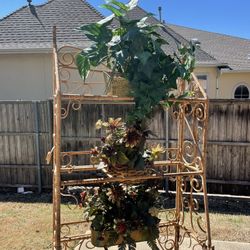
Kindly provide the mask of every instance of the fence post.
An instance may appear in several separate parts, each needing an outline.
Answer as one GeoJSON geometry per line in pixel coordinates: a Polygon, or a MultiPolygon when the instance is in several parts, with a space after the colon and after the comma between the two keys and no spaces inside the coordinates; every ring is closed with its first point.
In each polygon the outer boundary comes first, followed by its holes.
{"type": "Polygon", "coordinates": [[[40,149],[40,125],[39,116],[38,101],[35,101],[33,104],[34,109],[35,127],[36,146],[37,164],[37,172],[38,184],[37,182],[38,188],[38,193],[41,193],[42,191],[42,184],[41,167],[40,149]]]}
{"type": "MultiPolygon", "coordinates": [[[[169,147],[169,113],[168,109],[164,108],[165,124],[165,148],[168,149],[169,147]]],[[[166,195],[168,196],[169,189],[169,185],[168,178],[167,176],[164,180],[164,186],[166,195]]],[[[168,157],[168,152],[166,152],[166,160],[169,160],[167,159],[168,157]]]]}

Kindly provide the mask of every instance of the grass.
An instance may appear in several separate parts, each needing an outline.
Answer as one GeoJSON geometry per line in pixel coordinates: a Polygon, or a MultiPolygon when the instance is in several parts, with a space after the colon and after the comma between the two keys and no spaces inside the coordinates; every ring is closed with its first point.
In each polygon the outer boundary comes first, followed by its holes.
{"type": "MultiPolygon", "coordinates": [[[[6,195],[0,195],[0,249],[36,250],[51,249],[52,229],[52,210],[51,197],[48,195],[37,196],[39,195],[6,195]]],[[[227,211],[216,211],[213,208],[210,216],[212,232],[212,239],[245,242],[250,242],[250,213],[240,214],[241,208],[238,208],[238,213],[231,214],[230,205],[227,204],[227,211]]],[[[69,210],[67,206],[63,204],[62,208],[63,220],[76,220],[81,219],[81,209],[69,210]]],[[[249,209],[249,204],[242,204],[243,209],[247,206],[249,209]]]]}

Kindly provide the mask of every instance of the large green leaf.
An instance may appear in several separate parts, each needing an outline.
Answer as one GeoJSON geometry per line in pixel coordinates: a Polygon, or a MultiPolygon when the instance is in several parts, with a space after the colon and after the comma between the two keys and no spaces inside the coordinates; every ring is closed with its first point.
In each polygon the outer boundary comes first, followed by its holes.
{"type": "Polygon", "coordinates": [[[90,65],[96,67],[102,63],[102,62],[106,61],[107,57],[107,53],[108,47],[107,48],[106,44],[97,44],[99,45],[94,45],[90,48],[92,49],[88,51],[88,56],[90,65]]]}
{"type": "Polygon", "coordinates": [[[107,25],[103,25],[96,23],[92,24],[85,25],[80,27],[79,30],[83,31],[84,33],[91,41],[98,42],[102,43],[107,42],[112,39],[112,31],[105,26],[107,25]]]}
{"type": "Polygon", "coordinates": [[[100,29],[101,25],[97,23],[94,23],[90,24],[84,25],[79,28],[80,30],[86,32],[84,33],[88,33],[98,36],[100,32],[100,29]]]}
{"type": "Polygon", "coordinates": [[[111,11],[116,17],[119,17],[124,15],[124,13],[120,10],[116,8],[109,4],[104,4],[102,5],[101,6],[101,7],[111,11]]]}
{"type": "Polygon", "coordinates": [[[126,11],[130,10],[128,9],[130,8],[123,3],[115,0],[111,0],[108,2],[112,3],[112,4],[117,6],[121,8],[122,10],[126,11]]]}
{"type": "Polygon", "coordinates": [[[76,64],[78,68],[79,72],[79,73],[84,80],[86,80],[87,76],[89,72],[90,68],[89,58],[85,55],[81,53],[76,56],[76,64]]]}
{"type": "Polygon", "coordinates": [[[141,62],[143,66],[147,63],[149,59],[152,55],[150,52],[146,51],[145,51],[138,56],[138,57],[141,62]]]}
{"type": "MultiPolygon", "coordinates": [[[[130,121],[139,122],[151,117],[154,109],[161,101],[172,95],[171,91],[177,88],[176,80],[180,77],[186,80],[189,80],[194,67],[194,52],[192,47],[180,47],[177,55],[169,55],[165,53],[162,47],[169,45],[161,35],[159,28],[165,29],[164,25],[159,23],[153,24],[148,20],[148,16],[138,19],[133,20],[129,19],[128,11],[137,6],[138,0],[132,0],[126,5],[117,0],[109,0],[103,7],[113,12],[113,15],[106,18],[95,24],[85,25],[80,28],[94,44],[89,49],[84,51],[78,59],[79,71],[85,80],[90,66],[97,66],[104,61],[114,71],[121,73],[129,80],[131,87],[131,93],[135,100],[135,108],[129,116],[130,121]],[[116,18],[117,24],[115,28],[110,24],[116,18]]],[[[111,161],[116,161],[119,157],[116,155],[111,161]]]]}

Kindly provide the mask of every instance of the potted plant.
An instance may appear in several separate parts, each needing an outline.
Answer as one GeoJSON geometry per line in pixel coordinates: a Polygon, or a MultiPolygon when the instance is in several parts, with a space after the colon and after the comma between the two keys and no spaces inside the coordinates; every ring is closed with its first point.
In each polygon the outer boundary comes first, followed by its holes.
{"type": "MultiPolygon", "coordinates": [[[[128,19],[128,12],[137,5],[138,0],[131,0],[127,5],[115,0],[111,0],[102,6],[114,14],[96,23],[85,25],[79,28],[93,43],[89,48],[83,50],[75,59],[81,76],[85,80],[91,68],[104,63],[111,69],[112,74],[126,79],[130,87],[130,92],[135,102],[134,108],[129,114],[125,124],[119,119],[111,119],[107,122],[98,120],[97,126],[104,128],[106,133],[102,139],[103,147],[92,149],[92,159],[95,163],[100,161],[109,170],[118,169],[118,172],[131,170],[144,171],[163,150],[158,146],[149,150],[144,145],[149,134],[148,121],[153,115],[155,109],[163,102],[167,105],[169,98],[175,97],[174,92],[177,88],[177,78],[188,80],[194,67],[194,46],[186,47],[180,46],[177,54],[167,55],[161,46],[169,46],[158,31],[165,26],[161,24],[151,24],[147,22],[149,16],[136,20],[128,19]]],[[[131,193],[127,191],[134,188],[130,185],[127,190],[122,186],[117,184],[103,187],[90,196],[86,203],[87,218],[92,219],[92,239],[94,246],[106,246],[118,244],[120,250],[125,249],[125,245],[129,244],[130,249],[135,249],[135,241],[146,239],[133,237],[133,232],[139,229],[144,236],[149,235],[148,242],[152,249],[158,249],[155,240],[159,235],[158,226],[159,220],[150,213],[156,201],[146,187],[142,183],[131,193]],[[142,230],[147,228],[147,232],[142,230]],[[105,232],[109,232],[107,237],[105,232]]]]}
{"type": "Polygon", "coordinates": [[[112,15],[96,23],[85,25],[79,28],[92,42],[91,47],[84,49],[81,53],[77,55],[76,61],[81,77],[86,79],[91,67],[95,67],[103,63],[107,65],[113,73],[123,77],[129,82],[131,95],[135,98],[135,108],[130,114],[127,121],[128,124],[136,124],[144,127],[147,119],[151,118],[155,109],[161,101],[167,101],[168,98],[174,97],[173,90],[177,90],[177,79],[181,78],[188,81],[194,68],[194,46],[190,43],[190,47],[180,46],[178,53],[171,55],[165,53],[162,46],[169,46],[165,40],[159,33],[159,29],[164,28],[164,24],[151,24],[147,22],[150,15],[138,20],[131,20],[128,16],[128,12],[137,5],[138,0],[131,0],[128,4],[124,4],[115,0],[110,0],[107,4],[101,5],[114,13],[112,15]]]}
{"type": "Polygon", "coordinates": [[[118,245],[118,250],[125,250],[127,244],[131,250],[136,248],[136,242],[143,241],[147,241],[150,248],[154,250],[158,249],[156,242],[156,240],[159,236],[159,232],[158,225],[160,221],[157,216],[158,210],[155,206],[159,197],[159,195],[156,187],[150,187],[146,185],[130,186],[115,183],[113,184],[109,184],[86,191],[83,191],[81,195],[84,199],[82,201],[84,208],[84,215],[86,219],[91,221],[91,227],[92,233],[91,240],[93,245],[97,247],[108,247],[114,245],[118,245]]]}
{"type": "Polygon", "coordinates": [[[106,168],[107,172],[116,176],[120,176],[125,177],[131,175],[145,174],[145,170],[152,168],[153,163],[161,154],[165,152],[163,146],[162,148],[159,144],[155,146],[153,145],[146,147],[145,145],[146,139],[151,132],[148,130],[144,130],[138,126],[128,126],[123,122],[121,118],[113,119],[115,118],[109,118],[108,122],[100,120],[96,122],[96,129],[104,129],[105,135],[101,138],[102,144],[100,147],[96,147],[92,149],[91,154],[91,160],[93,164],[98,164],[104,168],[106,168]]]}

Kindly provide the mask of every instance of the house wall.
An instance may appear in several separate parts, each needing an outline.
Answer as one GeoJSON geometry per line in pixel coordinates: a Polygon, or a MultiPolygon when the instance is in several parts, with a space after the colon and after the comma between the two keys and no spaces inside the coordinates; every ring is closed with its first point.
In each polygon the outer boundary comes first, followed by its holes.
{"type": "Polygon", "coordinates": [[[219,97],[223,99],[229,98],[234,98],[234,93],[235,89],[238,85],[243,84],[247,86],[250,92],[250,73],[224,73],[220,76],[219,81],[219,97]]]}
{"type": "Polygon", "coordinates": [[[0,55],[0,100],[41,100],[50,98],[52,89],[51,85],[52,73],[51,58],[51,54],[8,54],[4,55],[0,55]]]}
{"type": "MultiPolygon", "coordinates": [[[[0,55],[0,100],[46,100],[52,98],[52,55],[48,53],[42,54],[12,54],[0,55]]],[[[216,93],[216,80],[218,72],[216,67],[197,67],[194,72],[196,75],[201,74],[206,74],[208,77],[208,82],[207,91],[209,98],[229,99],[233,98],[235,87],[242,83],[248,86],[250,91],[250,73],[223,73],[219,76],[218,81],[219,86],[218,93],[216,93]]],[[[79,93],[103,94],[105,90],[105,85],[103,75],[102,73],[91,73],[86,81],[90,84],[84,86],[84,88],[79,88],[76,83],[74,88],[83,91],[79,93]]],[[[71,79],[79,84],[83,86],[83,82],[76,71],[71,73],[71,79]]]]}
{"type": "MultiPolygon", "coordinates": [[[[0,100],[46,100],[52,98],[52,83],[53,79],[52,72],[52,54],[48,53],[42,54],[8,54],[0,55],[0,100]]],[[[99,72],[100,73],[91,73],[86,81],[90,84],[84,86],[84,93],[99,94],[104,94],[105,88],[103,73],[99,72]]],[[[75,82],[75,88],[82,91],[83,88],[79,88],[79,84],[83,86],[83,81],[75,69],[73,73],[71,71],[70,80],[75,82]]],[[[66,72],[62,72],[61,78],[67,79],[68,77],[66,72]]],[[[66,90],[65,85],[62,90],[66,90]]],[[[99,68],[103,70],[103,67],[99,68]]],[[[80,93],[76,91],[75,93],[80,93]]]]}
{"type": "Polygon", "coordinates": [[[208,80],[207,93],[209,98],[214,99],[234,99],[234,92],[236,87],[241,84],[247,85],[250,92],[250,72],[248,73],[237,72],[231,73],[224,73],[218,74],[217,68],[215,67],[197,67],[194,72],[197,75],[202,75],[204,74],[208,76],[208,80]],[[216,87],[217,75],[218,77],[218,93],[216,93],[216,87]]]}
{"type": "Polygon", "coordinates": [[[213,99],[216,98],[216,81],[217,71],[216,67],[197,67],[194,72],[196,76],[197,75],[203,75],[203,74],[208,76],[207,93],[208,97],[213,99]]]}

